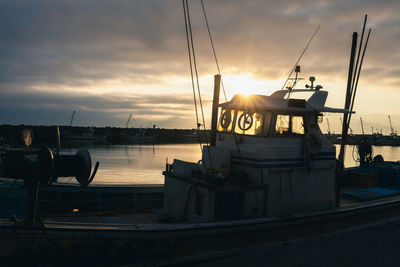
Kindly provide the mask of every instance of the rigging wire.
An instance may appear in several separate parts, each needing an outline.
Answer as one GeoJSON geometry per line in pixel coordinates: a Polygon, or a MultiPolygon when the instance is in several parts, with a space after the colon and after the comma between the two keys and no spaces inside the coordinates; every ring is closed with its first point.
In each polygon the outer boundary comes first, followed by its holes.
{"type": "MultiPolygon", "coordinates": [[[[187,20],[188,20],[186,11],[185,0],[182,0],[183,6],[184,15],[185,27],[186,36],[188,53],[188,57],[189,61],[191,78],[193,94],[195,110],[196,118],[196,122],[197,130],[199,130],[200,125],[199,120],[196,95],[195,87],[194,82],[193,74],[192,59],[190,47],[189,37],[188,28],[188,24],[187,20]]],[[[200,149],[202,149],[202,145],[201,138],[200,134],[198,134],[199,139],[200,149]]]]}
{"type": "MultiPolygon", "coordinates": [[[[192,31],[190,15],[189,10],[188,1],[186,0],[185,3],[186,3],[186,7],[188,26],[190,38],[191,45],[192,51],[194,72],[195,74],[199,100],[201,113],[202,117],[203,126],[205,134],[206,134],[206,128],[204,112],[202,102],[200,88],[198,74],[196,58],[194,46],[193,36],[192,31]]],[[[208,138],[206,138],[206,142],[208,145],[208,138]]]]}
{"type": "Polygon", "coordinates": [[[301,54],[291,70],[291,71],[281,89],[282,91],[285,87],[285,86],[290,78],[297,65],[308,48],[311,42],[318,31],[320,27],[320,25],[318,25],[312,36],[308,42],[306,46],[303,50],[301,54]]]}
{"type": "MultiPolygon", "coordinates": [[[[205,141],[207,145],[207,149],[209,157],[211,171],[213,169],[212,164],[211,154],[209,146],[209,139],[207,134],[206,127],[204,112],[201,96],[199,81],[197,66],[196,57],[195,53],[193,37],[191,23],[189,8],[188,2],[187,0],[183,0],[184,6],[186,9],[185,13],[186,11],[185,21],[187,17],[187,27],[189,34],[190,35],[187,35],[188,40],[190,39],[191,46],[192,52],[193,64],[197,87],[201,113],[202,117],[203,127],[204,131],[205,141]]],[[[192,76],[192,81],[193,79],[193,72],[191,72],[192,76]]],[[[197,125],[200,126],[200,125],[197,120],[197,125]]],[[[192,63],[192,59],[190,63],[191,65],[192,63]]]]}
{"type": "MultiPolygon", "coordinates": [[[[205,21],[207,28],[210,41],[213,52],[214,58],[216,63],[217,71],[218,69],[218,74],[221,75],[221,73],[217,57],[215,49],[214,44],[211,33],[209,24],[204,5],[203,0],[201,0],[201,4],[205,21]]],[[[221,78],[221,83],[224,95],[225,100],[227,103],[227,98],[226,93],[222,79],[221,78]]]]}
{"type": "MultiPolygon", "coordinates": [[[[201,0],[201,4],[205,21],[207,28],[208,33],[212,49],[216,65],[218,72],[219,75],[221,75],[221,73],[219,65],[218,60],[215,49],[214,43],[212,37],[210,28],[203,0],[201,0]]],[[[244,169],[244,164],[240,148],[238,139],[234,131],[231,131],[231,135],[236,146],[241,162],[244,169]]],[[[221,85],[223,90],[225,101],[228,102],[224,85],[221,77],[221,85]]]]}

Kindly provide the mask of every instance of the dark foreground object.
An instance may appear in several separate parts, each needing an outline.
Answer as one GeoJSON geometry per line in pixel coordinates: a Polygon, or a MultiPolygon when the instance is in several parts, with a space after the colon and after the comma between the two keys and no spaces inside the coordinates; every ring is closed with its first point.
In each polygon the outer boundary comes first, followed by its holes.
{"type": "MultiPolygon", "coordinates": [[[[44,227],[30,228],[15,225],[7,221],[0,221],[0,257],[3,263],[10,265],[48,265],[67,266],[76,265],[80,266],[95,265],[102,266],[136,264],[140,263],[151,264],[189,264],[205,262],[230,253],[239,254],[261,246],[270,245],[271,251],[276,251],[277,255],[284,252],[284,242],[292,243],[299,239],[312,238],[322,238],[326,235],[354,229],[358,231],[365,231],[365,227],[389,221],[397,221],[400,217],[400,201],[399,196],[387,199],[345,207],[326,212],[300,215],[287,218],[262,218],[225,222],[189,224],[185,223],[151,224],[73,223],[44,221],[44,227]]],[[[357,249],[357,244],[351,245],[356,242],[374,242],[380,239],[376,235],[366,232],[359,237],[343,236],[343,244],[352,249],[357,249]]],[[[324,241],[320,244],[314,243],[315,248],[304,246],[305,255],[320,255],[315,250],[323,247],[324,241]]],[[[328,241],[326,246],[332,246],[332,255],[339,255],[344,248],[328,241]]],[[[391,228],[386,236],[398,236],[396,228],[391,228]]],[[[275,260],[291,260],[279,258],[275,255],[275,260]]],[[[305,257],[306,261],[315,259],[305,257]]]]}
{"type": "Polygon", "coordinates": [[[293,241],[264,246],[256,248],[217,255],[212,259],[204,261],[198,261],[192,265],[199,266],[248,266],[252,265],[261,266],[399,266],[400,262],[400,255],[399,251],[400,243],[400,220],[392,221],[368,226],[306,239],[301,239],[293,241]]]}

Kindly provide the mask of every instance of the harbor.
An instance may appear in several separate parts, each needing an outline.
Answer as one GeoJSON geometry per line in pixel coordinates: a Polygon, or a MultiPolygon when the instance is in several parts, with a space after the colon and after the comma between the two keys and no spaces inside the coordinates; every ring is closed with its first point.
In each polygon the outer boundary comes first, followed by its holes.
{"type": "MultiPolygon", "coordinates": [[[[397,135],[397,105],[393,83],[393,71],[387,72],[388,56],[394,55],[390,42],[389,20],[372,9],[372,17],[360,11],[326,16],[336,13],[334,8],[323,3],[314,8],[308,4],[294,5],[272,3],[234,4],[182,0],[175,3],[123,3],[116,1],[109,5],[72,4],[30,5],[33,16],[21,16],[21,6],[6,3],[0,13],[6,20],[5,31],[0,31],[5,50],[10,49],[12,57],[0,53],[0,68],[5,61],[9,67],[0,81],[4,94],[0,102],[0,238],[0,259],[5,266],[228,266],[379,265],[398,265],[400,259],[395,250],[400,240],[397,230],[400,219],[400,139],[397,135]]],[[[390,7],[383,2],[378,8],[390,7]]]]}

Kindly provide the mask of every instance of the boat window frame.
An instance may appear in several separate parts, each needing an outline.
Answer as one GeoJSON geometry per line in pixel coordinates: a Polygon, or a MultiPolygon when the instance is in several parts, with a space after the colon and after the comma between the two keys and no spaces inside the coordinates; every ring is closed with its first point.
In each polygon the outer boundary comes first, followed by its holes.
{"type": "MultiPolygon", "coordinates": [[[[263,109],[264,110],[256,109],[252,109],[237,107],[234,108],[230,108],[235,111],[234,112],[233,120],[232,124],[232,128],[230,132],[231,133],[240,136],[258,137],[261,138],[270,138],[271,134],[271,128],[273,116],[273,112],[271,110],[267,110],[263,109]],[[262,123],[261,134],[257,135],[241,133],[234,132],[237,126],[237,122],[239,110],[248,113],[260,113],[263,117],[262,123]],[[265,124],[266,120],[269,116],[269,125],[268,130],[265,129],[265,124]],[[263,134],[267,131],[266,135],[263,134]],[[269,115],[266,114],[268,113],[269,115]]],[[[218,132],[227,134],[229,132],[218,132]]]]}
{"type": "Polygon", "coordinates": [[[273,111],[272,114],[270,132],[270,137],[275,138],[302,138],[308,133],[309,129],[309,118],[310,114],[305,112],[284,111],[283,110],[281,111],[273,111]],[[304,134],[298,134],[290,132],[291,133],[285,134],[280,134],[276,133],[276,129],[277,117],[279,115],[287,115],[291,117],[301,117],[303,118],[303,122],[304,134]]]}
{"type": "MultiPolygon", "coordinates": [[[[219,133],[231,134],[233,130],[235,125],[236,119],[237,110],[234,108],[220,107],[219,110],[218,114],[217,127],[216,132],[219,133]],[[234,111],[232,117],[231,115],[230,124],[231,130],[221,131],[219,129],[220,124],[222,128],[223,128],[221,124],[222,112],[224,109],[226,113],[229,109],[229,111],[234,111]]],[[[229,127],[230,126],[226,127],[229,128],[229,127]]]]}

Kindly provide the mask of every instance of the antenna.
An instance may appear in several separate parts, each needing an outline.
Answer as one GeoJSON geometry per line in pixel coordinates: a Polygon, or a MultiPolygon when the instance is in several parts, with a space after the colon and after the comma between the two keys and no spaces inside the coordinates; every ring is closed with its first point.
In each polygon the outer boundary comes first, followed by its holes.
{"type": "Polygon", "coordinates": [[[320,25],[318,25],[312,36],[308,42],[306,46],[303,50],[301,54],[291,70],[291,71],[286,80],[281,89],[282,91],[285,87],[285,86],[290,78],[291,74],[292,76],[293,71],[295,71],[296,67],[304,54],[308,48],[311,42],[318,31],[320,27],[320,25]]]}

